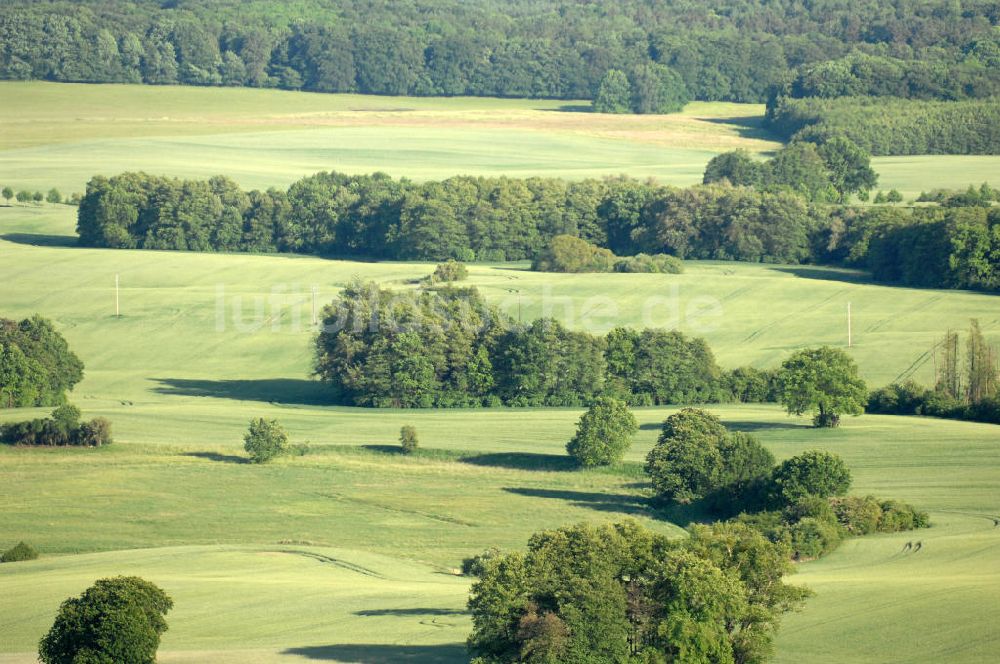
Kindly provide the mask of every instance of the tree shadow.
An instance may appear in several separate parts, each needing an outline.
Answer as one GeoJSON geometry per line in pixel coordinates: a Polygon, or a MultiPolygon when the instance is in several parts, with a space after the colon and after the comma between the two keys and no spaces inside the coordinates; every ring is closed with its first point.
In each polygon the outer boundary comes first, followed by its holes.
{"type": "Polygon", "coordinates": [[[657,516],[656,511],[648,499],[642,496],[631,494],[613,494],[565,490],[505,487],[503,491],[517,495],[532,497],[563,500],[574,506],[592,509],[604,512],[614,512],[633,515],[657,516]]]}
{"type": "Polygon", "coordinates": [[[355,612],[355,615],[367,617],[388,616],[452,616],[469,615],[469,610],[458,609],[424,608],[418,607],[419,608],[397,609],[383,609],[363,610],[355,612]]]}
{"type": "Polygon", "coordinates": [[[379,445],[369,444],[360,446],[362,449],[380,454],[395,455],[403,455],[404,453],[403,448],[399,445],[379,445]]]}
{"type": "Polygon", "coordinates": [[[247,458],[235,455],[230,455],[214,452],[188,452],[181,455],[182,456],[204,459],[217,462],[243,464],[250,463],[247,458]]]}
{"type": "Polygon", "coordinates": [[[764,118],[761,116],[733,116],[729,117],[707,117],[698,119],[715,124],[721,124],[735,127],[738,135],[745,138],[757,139],[777,142],[781,142],[781,139],[771,132],[764,128],[764,118]]]}
{"type": "Polygon", "coordinates": [[[315,406],[327,406],[338,404],[334,392],[321,382],[302,379],[212,380],[171,378],[153,378],[161,385],[153,390],[160,394],[178,396],[190,396],[315,406]]]}
{"type": "Polygon", "coordinates": [[[18,244],[40,247],[74,247],[78,246],[76,236],[44,234],[20,233],[7,233],[0,236],[0,239],[18,244]]]}
{"type": "Polygon", "coordinates": [[[461,644],[417,645],[360,644],[339,644],[335,645],[294,647],[283,650],[282,654],[297,655],[306,659],[341,662],[349,662],[355,664],[449,664],[467,663],[469,659],[466,646],[461,644]]]}
{"type": "Polygon", "coordinates": [[[575,113],[594,113],[592,106],[588,104],[564,104],[552,109],[541,109],[550,112],[575,113]]]}
{"type": "Polygon", "coordinates": [[[738,431],[751,433],[759,431],[774,430],[797,429],[811,429],[811,425],[793,422],[771,422],[749,421],[722,420],[722,422],[728,429],[738,431]]]}
{"type": "Polygon", "coordinates": [[[472,465],[534,471],[552,471],[561,472],[578,470],[580,466],[572,457],[560,455],[529,453],[490,453],[463,457],[459,459],[460,462],[472,465]]]}
{"type": "Polygon", "coordinates": [[[649,422],[647,423],[640,423],[639,429],[644,431],[653,430],[662,430],[662,422],[649,422]]]}
{"type": "Polygon", "coordinates": [[[800,278],[860,284],[874,284],[888,286],[892,286],[892,283],[875,282],[868,273],[860,271],[840,268],[828,268],[784,266],[782,267],[770,267],[771,270],[792,275],[800,278]]]}

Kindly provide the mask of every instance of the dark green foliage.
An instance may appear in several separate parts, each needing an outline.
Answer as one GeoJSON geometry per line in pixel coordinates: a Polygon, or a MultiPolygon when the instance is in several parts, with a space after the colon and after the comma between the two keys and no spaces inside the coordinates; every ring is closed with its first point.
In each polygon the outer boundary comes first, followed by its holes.
{"type": "Polygon", "coordinates": [[[778,498],[788,504],[801,500],[809,495],[824,498],[844,495],[850,487],[852,481],[850,471],[840,457],[831,453],[813,450],[787,459],[773,471],[773,490],[778,498]]]}
{"type": "Polygon", "coordinates": [[[56,408],[48,418],[31,420],[0,425],[0,441],[9,444],[27,446],[81,446],[100,447],[111,443],[111,422],[104,418],[98,418],[84,422],[80,422],[81,411],[73,405],[66,404],[56,408]]]}
{"type": "Polygon", "coordinates": [[[704,185],[725,180],[735,186],[756,186],[762,184],[764,165],[743,148],[738,150],[721,154],[714,157],[707,164],[703,179],[704,185]]]}
{"type": "Polygon", "coordinates": [[[411,425],[404,425],[400,431],[400,436],[399,440],[401,449],[404,454],[412,454],[417,450],[418,442],[416,428],[411,425]]]}
{"type": "Polygon", "coordinates": [[[35,191],[32,195],[32,201],[36,203],[40,203],[44,200],[45,196],[41,191],[35,191]]]}
{"type": "Polygon", "coordinates": [[[461,566],[461,571],[464,576],[480,577],[485,571],[489,562],[501,556],[501,550],[495,547],[491,547],[483,552],[472,557],[463,560],[461,566]]]}
{"type": "Polygon", "coordinates": [[[52,188],[47,192],[45,200],[49,203],[56,204],[62,202],[62,196],[57,188],[52,188]]]}
{"type": "Polygon", "coordinates": [[[22,541],[0,554],[0,563],[8,563],[34,560],[39,557],[38,552],[30,545],[22,541]]]}
{"type": "Polygon", "coordinates": [[[276,420],[266,420],[262,418],[251,419],[247,432],[244,437],[244,448],[253,463],[265,463],[288,451],[288,437],[286,433],[276,420]]]}
{"type": "Polygon", "coordinates": [[[8,186],[5,186],[0,193],[8,204],[13,197],[14,199],[14,192],[12,188],[8,186]]]}
{"type": "Polygon", "coordinates": [[[684,80],[669,67],[658,63],[645,63],[636,67],[630,72],[629,79],[631,90],[631,109],[634,114],[661,114],[679,112],[691,99],[684,80]]]}
{"type": "Polygon", "coordinates": [[[575,99],[594,97],[609,70],[643,71],[657,63],[671,67],[695,99],[763,102],[775,87],[796,95],[870,94],[950,99],[997,94],[996,15],[992,3],[905,3],[888,7],[874,0],[834,5],[715,0],[705,3],[655,3],[627,0],[615,3],[614,12],[597,11],[588,3],[421,0],[404,6],[310,0],[294,3],[256,3],[252,6],[197,0],[181,2],[127,3],[110,0],[7,2],[0,26],[0,79],[273,87],[330,92],[431,95],[478,95],[575,99]]]}
{"type": "Polygon", "coordinates": [[[871,155],[966,154],[997,154],[1000,150],[1000,104],[994,99],[962,101],[922,101],[888,98],[860,97],[794,99],[783,97],[769,105],[768,128],[787,139],[823,143],[840,138],[849,140],[871,155]]]}
{"type": "Polygon", "coordinates": [[[632,441],[632,437],[638,430],[638,424],[634,416],[624,402],[610,397],[598,397],[579,420],[576,433],[566,446],[568,454],[576,459],[579,464],[586,467],[612,464],[620,462],[632,441]]]}
{"type": "Polygon", "coordinates": [[[336,401],[361,406],[390,407],[462,407],[504,404],[519,406],[580,406],[608,393],[631,403],[696,403],[719,400],[727,394],[720,386],[721,373],[703,339],[689,339],[679,332],[618,330],[603,338],[569,330],[551,318],[520,325],[487,304],[475,288],[442,287],[431,290],[396,292],[357,282],[349,284],[334,303],[324,309],[323,328],[316,341],[315,373],[334,387],[336,401]]]}
{"type": "Polygon", "coordinates": [[[83,364],[69,348],[65,340],[50,321],[37,315],[19,322],[0,318],[0,408],[10,407],[52,406],[65,402],[67,391],[71,390],[83,377],[83,364]]]}
{"type": "Polygon", "coordinates": [[[624,273],[682,274],[684,269],[682,261],[674,256],[667,254],[658,254],[652,255],[640,253],[633,256],[617,259],[614,265],[614,271],[624,273]]]}
{"type": "Polygon", "coordinates": [[[751,367],[740,367],[726,373],[724,377],[725,386],[729,392],[729,400],[744,403],[755,403],[774,402],[778,401],[781,389],[778,372],[772,369],[764,370],[751,367]]]}
{"type": "Polygon", "coordinates": [[[593,102],[593,111],[599,113],[611,113],[618,114],[627,113],[631,111],[632,93],[631,85],[625,73],[619,70],[612,69],[607,72],[601,82],[593,102]]]}
{"type": "Polygon", "coordinates": [[[495,555],[486,560],[468,600],[474,627],[468,643],[475,662],[494,664],[521,662],[622,662],[630,664],[671,661],[756,662],[767,658],[780,615],[800,605],[806,593],[781,582],[790,569],[786,551],[745,526],[696,527],[688,541],[673,541],[630,522],[611,525],[581,525],[537,533],[530,539],[527,551],[495,555]]]}
{"type": "Polygon", "coordinates": [[[760,487],[774,466],[774,458],[755,438],[742,432],[729,432],[715,416],[705,411],[687,408],[669,417],[664,421],[658,442],[647,456],[645,469],[659,498],[664,500],[685,503],[711,497],[714,509],[737,513],[760,487]]]}
{"type": "Polygon", "coordinates": [[[837,427],[841,415],[860,415],[868,398],[864,381],[859,377],[856,363],[842,350],[829,347],[799,350],[782,363],[779,377],[782,387],[781,401],[790,413],[801,415],[807,412],[814,412],[814,425],[820,427],[837,427]]]}
{"type": "Polygon", "coordinates": [[[30,202],[32,199],[32,192],[25,190],[19,190],[16,195],[16,201],[23,203],[30,202]]]}
{"type": "Polygon", "coordinates": [[[138,577],[115,577],[99,580],[79,597],[70,598],[63,602],[52,627],[39,645],[39,657],[43,664],[78,664],[84,662],[98,664],[154,664],[161,635],[168,629],[164,617],[173,605],[171,598],[155,585],[138,577]]]}

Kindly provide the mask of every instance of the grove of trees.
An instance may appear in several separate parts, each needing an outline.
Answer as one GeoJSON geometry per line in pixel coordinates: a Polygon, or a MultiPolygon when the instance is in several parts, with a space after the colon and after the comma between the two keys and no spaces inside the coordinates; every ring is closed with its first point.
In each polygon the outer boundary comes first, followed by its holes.
{"type": "Polygon", "coordinates": [[[208,0],[140,4],[115,0],[49,1],[12,0],[0,11],[0,79],[239,86],[400,95],[475,95],[577,99],[594,99],[612,69],[630,78],[629,108],[655,109],[657,94],[644,94],[667,66],[692,99],[764,102],[774,88],[800,95],[878,94],[947,99],[996,94],[999,68],[996,5],[986,0],[883,3],[873,0],[841,4],[754,0],[719,0],[658,3],[624,0],[611,7],[586,2],[417,0],[389,4],[355,0],[304,0],[291,6],[279,2],[221,3],[208,0]]]}
{"type": "Polygon", "coordinates": [[[371,283],[352,282],[323,311],[322,328],[316,340],[315,373],[333,388],[332,399],[345,404],[382,407],[559,406],[584,406],[600,396],[612,396],[633,405],[726,401],[770,396],[769,389],[744,389],[760,375],[745,368],[732,377],[719,369],[706,343],[674,331],[616,328],[604,337],[569,330],[553,318],[518,323],[485,302],[476,289],[444,286],[432,290],[392,291],[371,283]]]}
{"type": "Polygon", "coordinates": [[[66,341],[49,320],[36,315],[21,322],[0,318],[0,408],[50,406],[64,404],[67,394],[83,377],[83,363],[70,349],[66,341]]]}

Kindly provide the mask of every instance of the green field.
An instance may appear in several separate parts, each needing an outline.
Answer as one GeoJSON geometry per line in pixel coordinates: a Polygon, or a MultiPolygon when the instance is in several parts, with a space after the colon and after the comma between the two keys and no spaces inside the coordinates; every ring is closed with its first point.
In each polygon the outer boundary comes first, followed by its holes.
{"type": "MultiPolygon", "coordinates": [[[[261,256],[85,249],[74,247],[75,208],[47,205],[0,207],[0,317],[19,318],[38,313],[52,319],[88,368],[71,397],[87,417],[106,416],[114,422],[116,444],[100,450],[0,448],[0,550],[24,538],[44,553],[38,561],[0,566],[0,664],[28,664],[60,601],[107,575],[138,574],[163,587],[176,600],[158,660],[167,663],[336,662],[438,664],[466,661],[468,579],[455,575],[461,560],[489,546],[521,547],[537,529],[629,517],[678,537],[690,514],[650,510],[641,464],[670,408],[637,409],[641,428],[623,465],[576,472],[563,453],[580,409],[378,411],[330,406],[328,390],[310,378],[313,287],[322,306],[355,276],[405,290],[434,267],[425,263],[361,263],[288,255],[261,256]],[[260,467],[242,463],[241,436],[250,417],[277,417],[303,452],[260,467]],[[392,448],[403,424],[416,425],[422,450],[411,458],[392,448]],[[114,275],[121,278],[121,318],[114,317],[114,275]]],[[[532,100],[391,98],[252,90],[2,82],[0,94],[0,185],[79,192],[90,175],[132,169],[191,176],[227,173],[248,187],[282,186],[315,170],[381,171],[423,179],[466,173],[583,177],[623,173],[679,184],[696,182],[711,155],[741,146],[761,155],[779,146],[759,129],[763,106],[695,103],[673,116],[606,116],[580,112],[580,103],[532,100]]],[[[785,617],[776,662],[989,662],[1000,647],[1000,427],[920,418],[852,417],[838,430],[817,431],[772,405],[711,407],[731,428],[754,432],[780,459],[816,447],[842,454],[855,476],[854,492],[906,500],[931,513],[932,530],[850,540],[825,559],[799,565],[793,580],[817,591],[801,612],[785,617]],[[921,541],[921,551],[902,553],[910,541],[921,541]]],[[[846,348],[848,302],[853,310],[853,356],[872,387],[909,376],[928,384],[933,375],[932,345],[949,329],[961,329],[975,316],[991,342],[1000,342],[1000,300],[988,294],[886,287],[846,269],[689,261],[684,275],[538,274],[519,264],[470,265],[470,282],[515,319],[554,316],[574,328],[601,334],[614,325],[675,327],[708,340],[721,367],[774,367],[796,349],[824,343],[846,348]]],[[[909,157],[875,159],[884,187],[911,197],[923,190],[998,179],[1000,157],[909,157]]],[[[43,416],[46,409],[0,410],[0,422],[43,416]]]]}
{"type": "MultiPolygon", "coordinates": [[[[8,318],[39,312],[54,319],[88,368],[72,397],[88,417],[104,414],[114,422],[118,443],[99,451],[0,448],[0,498],[6,506],[0,546],[26,538],[48,555],[35,562],[0,566],[0,599],[0,623],[0,662],[28,662],[59,601],[109,574],[139,574],[165,587],[177,601],[161,651],[162,662],[464,662],[466,580],[453,574],[461,559],[491,545],[518,547],[538,528],[632,516],[669,533],[677,527],[645,505],[640,463],[669,409],[639,409],[642,428],[623,466],[605,471],[570,472],[562,452],[580,410],[375,411],[326,406],[326,389],[309,379],[311,286],[327,301],[345,281],[357,275],[401,288],[432,269],[420,263],[353,263],[298,256],[258,256],[78,249],[72,245],[73,208],[46,205],[0,208],[0,306],[8,318]],[[240,435],[253,415],[278,418],[309,452],[262,468],[240,463],[240,435]],[[412,459],[388,451],[405,423],[416,425],[424,451],[412,459]],[[122,318],[113,317],[113,277],[122,276],[122,318]]],[[[932,512],[934,530],[850,541],[826,559],[801,565],[796,580],[818,591],[802,612],[788,617],[779,637],[778,662],[984,661],[1000,644],[994,625],[1000,610],[1000,534],[990,518],[1000,512],[1000,437],[995,426],[921,419],[865,416],[833,431],[815,431],[773,406],[713,407],[731,427],[755,432],[781,458],[817,446],[842,454],[854,471],[856,491],[903,499],[932,512]],[[902,544],[918,537],[924,545],[920,553],[901,555],[902,544]]],[[[684,275],[557,275],[532,273],[511,265],[471,267],[471,279],[491,300],[528,319],[542,314],[546,292],[554,314],[575,327],[601,331],[611,324],[643,325],[643,308],[651,296],[665,322],[676,301],[682,329],[706,336],[723,366],[773,366],[793,349],[813,343],[845,344],[844,306],[851,300],[855,314],[855,355],[869,380],[879,384],[911,370],[927,381],[931,370],[924,352],[944,330],[977,315],[992,340],[1000,338],[1000,310],[993,295],[880,287],[851,272],[728,263],[691,263],[684,275]],[[617,316],[600,315],[608,304],[600,294],[618,306],[617,316]],[[720,315],[704,314],[715,301],[720,315]]],[[[3,421],[45,414],[36,410],[0,411],[3,421]]]]}

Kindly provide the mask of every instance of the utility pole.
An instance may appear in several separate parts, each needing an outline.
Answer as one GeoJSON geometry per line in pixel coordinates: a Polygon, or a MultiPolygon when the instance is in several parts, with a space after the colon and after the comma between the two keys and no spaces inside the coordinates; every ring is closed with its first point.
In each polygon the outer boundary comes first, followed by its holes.
{"type": "Polygon", "coordinates": [[[849,301],[847,304],[847,321],[848,343],[848,347],[851,348],[852,346],[852,319],[851,304],[849,301]]]}
{"type": "Polygon", "coordinates": [[[115,316],[120,319],[120,311],[119,288],[119,275],[120,274],[116,273],[115,278],[115,316]]]}
{"type": "Polygon", "coordinates": [[[312,288],[312,323],[314,326],[318,324],[317,311],[317,305],[318,287],[314,285],[312,288]]]}

